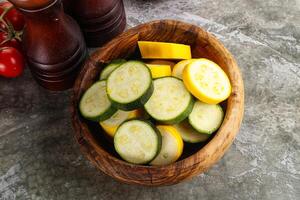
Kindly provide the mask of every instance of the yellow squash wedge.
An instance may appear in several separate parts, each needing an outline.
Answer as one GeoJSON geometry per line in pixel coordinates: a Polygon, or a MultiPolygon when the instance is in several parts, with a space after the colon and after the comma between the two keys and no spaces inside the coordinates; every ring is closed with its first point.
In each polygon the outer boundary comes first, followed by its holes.
{"type": "Polygon", "coordinates": [[[171,67],[170,65],[166,65],[150,64],[146,64],[149,68],[151,72],[152,76],[153,79],[169,76],[171,76],[171,67]]]}
{"type": "Polygon", "coordinates": [[[191,59],[191,49],[189,45],[178,44],[174,43],[156,42],[143,41],[139,41],[138,44],[141,54],[143,59],[180,59],[178,60],[185,59],[191,59]]]}

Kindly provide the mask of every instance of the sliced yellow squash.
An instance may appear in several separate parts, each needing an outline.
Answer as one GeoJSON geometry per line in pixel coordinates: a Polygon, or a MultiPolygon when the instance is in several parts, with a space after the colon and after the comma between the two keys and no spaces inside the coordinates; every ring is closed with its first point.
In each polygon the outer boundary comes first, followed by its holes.
{"type": "Polygon", "coordinates": [[[207,59],[198,59],[192,62],[186,66],[183,72],[183,80],[186,87],[193,95],[201,101],[210,104],[217,104],[223,101],[229,97],[231,93],[231,86],[230,81],[228,77],[224,71],[215,63],[207,59]]]}
{"type": "Polygon", "coordinates": [[[182,79],[182,75],[184,70],[187,65],[196,60],[197,59],[191,59],[187,60],[183,60],[177,63],[174,67],[172,71],[172,76],[176,77],[180,79],[182,79]]]}
{"type": "Polygon", "coordinates": [[[138,44],[141,54],[143,59],[191,59],[191,49],[189,45],[178,44],[174,43],[156,42],[143,41],[139,41],[138,44]]]}
{"type": "Polygon", "coordinates": [[[104,130],[109,136],[114,137],[114,135],[117,129],[124,121],[135,118],[141,116],[141,112],[140,110],[126,111],[118,110],[112,117],[104,121],[100,122],[99,123],[104,130]]]}
{"type": "Polygon", "coordinates": [[[152,76],[153,79],[158,78],[169,76],[171,76],[171,67],[170,65],[166,65],[150,64],[146,64],[149,68],[151,72],[152,76]]]}
{"type": "Polygon", "coordinates": [[[183,145],[184,147],[183,141],[178,131],[172,126],[159,125],[157,128],[160,132],[162,136],[162,144],[160,152],[150,164],[153,165],[167,165],[172,163],[179,159],[179,158],[182,154],[183,150],[183,145]]]}

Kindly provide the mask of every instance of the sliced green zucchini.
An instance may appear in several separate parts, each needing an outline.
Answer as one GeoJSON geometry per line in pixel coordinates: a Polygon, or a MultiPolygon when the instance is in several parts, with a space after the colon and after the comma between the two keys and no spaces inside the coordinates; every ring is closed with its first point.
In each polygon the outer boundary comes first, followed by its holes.
{"type": "Polygon", "coordinates": [[[120,156],[122,158],[126,161],[130,163],[137,164],[146,164],[153,160],[159,152],[161,148],[161,135],[159,131],[149,122],[144,121],[134,119],[136,120],[131,120],[127,121],[120,125],[115,134],[114,139],[114,145],[115,149],[120,156]]]}
{"type": "Polygon", "coordinates": [[[192,95],[188,92],[183,83],[180,79],[173,77],[165,77],[154,80],[154,90],[153,94],[145,105],[145,109],[150,116],[156,120],[162,123],[169,124],[175,124],[180,122],[184,120],[191,112],[193,107],[194,101],[192,95]]]}
{"type": "Polygon", "coordinates": [[[79,105],[79,109],[83,117],[90,120],[98,122],[101,121],[105,120],[111,117],[117,110],[116,108],[112,107],[112,105],[109,99],[108,98],[106,91],[106,81],[100,81],[95,83],[86,91],[82,97],[79,105]]]}
{"type": "Polygon", "coordinates": [[[201,133],[207,134],[211,134],[217,130],[221,125],[223,120],[224,114],[224,113],[220,105],[211,104],[207,104],[200,101],[197,101],[195,104],[191,113],[189,116],[189,122],[192,126],[196,130],[201,133]]]}
{"type": "Polygon", "coordinates": [[[210,135],[208,134],[203,134],[196,131],[188,122],[189,121],[184,121],[179,124],[177,124],[173,125],[175,129],[179,132],[184,142],[191,143],[195,143],[204,142],[209,139],[210,135]]]}
{"type": "Polygon", "coordinates": [[[143,62],[137,61],[128,61],[113,71],[109,76],[107,80],[107,92],[110,99],[112,103],[116,108],[127,111],[133,110],[143,106],[149,99],[153,92],[153,84],[152,79],[151,72],[147,66],[143,62]]]}
{"type": "Polygon", "coordinates": [[[108,78],[108,77],[111,73],[113,71],[117,68],[122,64],[126,62],[126,60],[122,59],[118,59],[114,60],[106,66],[103,70],[100,75],[100,80],[104,80],[108,78]]]}

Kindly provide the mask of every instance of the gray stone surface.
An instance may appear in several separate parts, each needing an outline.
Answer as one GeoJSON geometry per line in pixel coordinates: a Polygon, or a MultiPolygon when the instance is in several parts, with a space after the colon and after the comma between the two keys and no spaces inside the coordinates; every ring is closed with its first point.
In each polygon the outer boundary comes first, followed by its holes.
{"type": "Polygon", "coordinates": [[[27,69],[22,77],[14,80],[0,79],[0,200],[25,199],[112,199],[201,199],[205,200],[254,199],[275,200],[300,199],[300,0],[231,0],[125,0],[129,27],[154,19],[168,18],[181,20],[201,26],[218,37],[233,54],[237,60],[244,77],[246,96],[245,118],[240,132],[231,148],[222,159],[211,170],[187,182],[170,187],[152,188],[123,185],[97,171],[81,154],[73,138],[69,110],[69,101],[70,91],[59,93],[47,92],[36,85],[27,69]]]}

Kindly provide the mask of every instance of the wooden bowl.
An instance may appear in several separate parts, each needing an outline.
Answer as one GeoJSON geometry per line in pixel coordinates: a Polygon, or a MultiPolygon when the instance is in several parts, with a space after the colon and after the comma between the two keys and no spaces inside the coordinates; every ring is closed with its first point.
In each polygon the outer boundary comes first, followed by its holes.
{"type": "Polygon", "coordinates": [[[75,129],[75,136],[83,153],[104,173],[122,182],[133,184],[153,186],[170,185],[178,183],[183,181],[207,170],[222,157],[233,141],[238,132],[242,121],[244,109],[244,90],[242,77],[235,60],[226,48],[213,36],[204,30],[196,26],[182,22],[170,20],[161,20],[140,25],[125,32],[94,52],[86,62],[76,81],[74,88],[74,93],[72,99],[72,115],[73,125],[75,129]],[[232,93],[228,100],[223,104],[226,114],[222,126],[206,144],[202,144],[191,145],[185,144],[185,153],[176,163],[165,166],[147,166],[130,164],[120,159],[114,150],[111,142],[104,136],[103,132],[98,124],[89,122],[83,119],[78,112],[78,105],[80,98],[84,92],[88,88],[99,78],[99,74],[104,64],[109,62],[113,59],[120,58],[125,58],[130,59],[138,56],[137,40],[150,41],[173,42],[191,45],[193,57],[196,58],[204,57],[212,60],[221,66],[228,76],[232,85],[232,93]]]}

